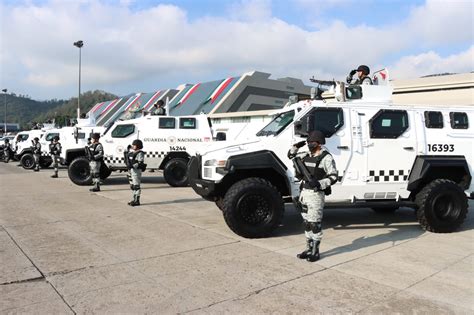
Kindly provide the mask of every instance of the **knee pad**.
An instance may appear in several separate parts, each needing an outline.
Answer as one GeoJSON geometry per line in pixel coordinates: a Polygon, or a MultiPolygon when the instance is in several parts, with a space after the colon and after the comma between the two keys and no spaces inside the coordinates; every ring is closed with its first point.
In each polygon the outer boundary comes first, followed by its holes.
{"type": "Polygon", "coordinates": [[[310,231],[314,233],[318,233],[322,231],[322,227],[321,222],[309,222],[305,220],[304,222],[305,226],[305,231],[309,232],[310,231]]]}
{"type": "Polygon", "coordinates": [[[131,185],[133,186],[132,190],[140,190],[140,185],[131,185]]]}
{"type": "Polygon", "coordinates": [[[130,189],[133,190],[134,190],[134,185],[132,184],[130,184],[130,189]]]}

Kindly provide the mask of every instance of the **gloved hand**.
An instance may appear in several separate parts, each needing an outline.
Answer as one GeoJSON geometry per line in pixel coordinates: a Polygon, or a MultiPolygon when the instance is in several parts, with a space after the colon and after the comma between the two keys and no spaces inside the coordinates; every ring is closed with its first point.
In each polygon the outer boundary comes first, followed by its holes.
{"type": "Polygon", "coordinates": [[[293,146],[299,149],[299,148],[303,147],[306,143],[306,141],[302,140],[304,141],[301,141],[297,143],[293,144],[293,146]]]}
{"type": "Polygon", "coordinates": [[[357,73],[357,70],[353,69],[355,70],[351,70],[350,72],[350,76],[352,76],[357,73]]]}
{"type": "Polygon", "coordinates": [[[321,190],[321,186],[318,180],[317,180],[313,178],[309,184],[311,188],[313,188],[314,191],[319,191],[321,190]]]}

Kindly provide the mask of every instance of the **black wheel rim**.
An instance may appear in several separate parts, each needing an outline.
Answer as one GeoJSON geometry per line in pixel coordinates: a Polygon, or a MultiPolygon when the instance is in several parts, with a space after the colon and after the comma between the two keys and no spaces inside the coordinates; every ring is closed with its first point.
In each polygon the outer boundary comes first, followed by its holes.
{"type": "Polygon", "coordinates": [[[32,159],[28,158],[27,158],[25,159],[24,160],[24,166],[27,168],[29,168],[33,166],[33,162],[32,159]]]}
{"type": "Polygon", "coordinates": [[[77,166],[76,168],[76,172],[75,172],[79,178],[84,179],[88,177],[90,173],[87,167],[83,166],[77,166]]]}
{"type": "Polygon", "coordinates": [[[185,178],[186,174],[186,170],[178,165],[177,165],[171,169],[171,171],[173,178],[177,180],[181,180],[185,178]]]}
{"type": "Polygon", "coordinates": [[[432,206],[435,215],[438,220],[445,222],[451,222],[455,221],[459,217],[461,210],[459,203],[453,195],[449,193],[440,194],[440,195],[433,199],[432,206]]]}
{"type": "Polygon", "coordinates": [[[271,218],[271,203],[268,199],[263,196],[259,194],[246,194],[238,199],[237,203],[237,207],[239,215],[242,221],[249,225],[256,226],[263,225],[268,222],[271,218]]]}

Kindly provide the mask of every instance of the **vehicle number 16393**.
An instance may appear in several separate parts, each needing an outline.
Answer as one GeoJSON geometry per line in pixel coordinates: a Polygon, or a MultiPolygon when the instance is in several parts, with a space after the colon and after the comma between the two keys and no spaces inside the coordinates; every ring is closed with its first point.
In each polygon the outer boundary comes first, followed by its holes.
{"type": "Polygon", "coordinates": [[[428,144],[428,151],[431,152],[453,152],[454,150],[454,145],[452,144],[428,144]]]}

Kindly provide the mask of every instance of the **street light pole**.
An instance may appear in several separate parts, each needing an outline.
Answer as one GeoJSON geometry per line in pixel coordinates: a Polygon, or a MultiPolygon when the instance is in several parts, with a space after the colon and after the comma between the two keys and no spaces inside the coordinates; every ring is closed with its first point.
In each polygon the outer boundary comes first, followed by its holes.
{"type": "Polygon", "coordinates": [[[4,135],[6,135],[7,131],[7,108],[6,97],[7,89],[2,89],[2,91],[4,94],[4,111],[5,109],[4,116],[4,135]]]}
{"type": "Polygon", "coordinates": [[[84,44],[82,40],[80,40],[78,41],[73,43],[73,45],[79,48],[79,85],[78,98],[77,117],[79,120],[80,116],[80,104],[81,86],[81,48],[82,48],[84,44]]]}

